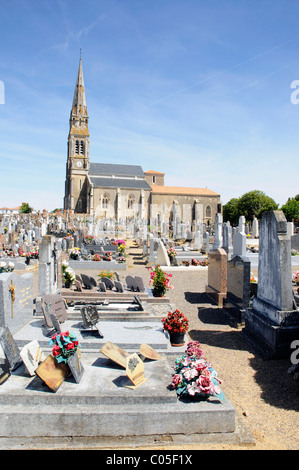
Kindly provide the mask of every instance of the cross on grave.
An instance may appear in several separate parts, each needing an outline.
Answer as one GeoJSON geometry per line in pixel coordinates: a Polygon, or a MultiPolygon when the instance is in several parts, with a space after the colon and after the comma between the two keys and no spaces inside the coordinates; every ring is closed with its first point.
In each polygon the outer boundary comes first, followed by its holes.
{"type": "Polygon", "coordinates": [[[11,285],[10,283],[9,291],[11,295],[11,318],[13,318],[13,306],[15,299],[15,294],[16,286],[14,285],[12,279],[11,281],[11,285]]]}

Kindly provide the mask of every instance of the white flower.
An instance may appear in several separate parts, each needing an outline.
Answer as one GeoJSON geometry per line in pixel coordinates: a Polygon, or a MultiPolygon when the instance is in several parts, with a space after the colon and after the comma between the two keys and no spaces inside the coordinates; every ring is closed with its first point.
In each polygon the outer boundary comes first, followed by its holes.
{"type": "Polygon", "coordinates": [[[12,268],[13,266],[14,268],[14,263],[13,262],[9,262],[8,265],[8,266],[12,268]]]}
{"type": "Polygon", "coordinates": [[[6,266],[6,263],[2,261],[0,264],[0,267],[3,268],[6,266]]]}

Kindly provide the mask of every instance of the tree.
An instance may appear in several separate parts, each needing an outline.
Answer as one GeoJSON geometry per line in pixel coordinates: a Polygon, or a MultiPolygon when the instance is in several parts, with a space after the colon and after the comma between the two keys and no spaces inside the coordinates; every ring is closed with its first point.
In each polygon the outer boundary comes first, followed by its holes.
{"type": "Polygon", "coordinates": [[[223,205],[223,218],[224,222],[230,221],[229,222],[233,225],[237,225],[238,223],[239,214],[238,209],[238,203],[239,199],[237,198],[232,198],[227,204],[223,205]]]}
{"type": "Polygon", "coordinates": [[[33,209],[30,207],[28,203],[24,202],[21,206],[19,212],[22,213],[31,213],[33,209]]]}
{"type": "Polygon", "coordinates": [[[267,211],[274,210],[278,210],[278,205],[273,199],[268,196],[263,192],[258,190],[254,190],[244,194],[239,198],[232,198],[228,203],[223,206],[223,219],[225,222],[229,220],[232,225],[237,225],[240,216],[244,215],[247,221],[252,221],[254,217],[261,218],[262,214],[267,211]]]}
{"type": "Polygon", "coordinates": [[[288,198],[288,200],[285,205],[282,206],[281,210],[283,211],[287,221],[292,221],[294,220],[298,225],[299,221],[299,194],[298,194],[293,198],[288,198]]]}
{"type": "Polygon", "coordinates": [[[238,201],[238,207],[239,215],[244,215],[246,219],[252,221],[254,217],[261,218],[263,213],[272,210],[278,210],[278,205],[273,199],[268,196],[263,192],[258,190],[254,190],[244,194],[238,201]]]}

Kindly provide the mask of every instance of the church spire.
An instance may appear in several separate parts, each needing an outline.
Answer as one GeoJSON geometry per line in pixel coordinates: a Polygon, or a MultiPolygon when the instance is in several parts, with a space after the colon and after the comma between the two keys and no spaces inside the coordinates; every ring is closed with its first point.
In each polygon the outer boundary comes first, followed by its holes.
{"type": "Polygon", "coordinates": [[[80,52],[80,58],[76,84],[73,100],[73,102],[71,114],[71,118],[74,117],[88,118],[88,114],[87,112],[85,92],[84,83],[82,63],[81,54],[81,50],[80,52]]]}

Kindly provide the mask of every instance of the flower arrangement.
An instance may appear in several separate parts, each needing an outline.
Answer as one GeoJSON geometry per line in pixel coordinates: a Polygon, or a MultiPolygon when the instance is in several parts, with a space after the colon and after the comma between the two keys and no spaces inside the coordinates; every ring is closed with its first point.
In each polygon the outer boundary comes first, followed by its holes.
{"type": "Polygon", "coordinates": [[[123,263],[127,261],[126,260],[125,256],[119,256],[118,261],[119,263],[123,263]]]}
{"type": "Polygon", "coordinates": [[[118,247],[118,251],[120,255],[123,255],[125,251],[125,245],[123,244],[119,244],[118,247]]]}
{"type": "Polygon", "coordinates": [[[99,254],[96,253],[93,257],[93,261],[101,261],[101,259],[99,255],[99,254]]]}
{"type": "Polygon", "coordinates": [[[190,266],[190,261],[186,260],[182,260],[182,264],[186,266],[190,266]]]}
{"type": "Polygon", "coordinates": [[[101,278],[105,277],[111,279],[115,278],[114,277],[114,273],[109,271],[106,271],[102,270],[98,276],[101,278]]]}
{"type": "Polygon", "coordinates": [[[203,355],[200,345],[197,341],[192,341],[187,344],[186,354],[179,357],[175,360],[174,373],[171,383],[172,387],[176,390],[178,397],[190,397],[206,398],[217,395],[220,399],[224,397],[219,386],[221,382],[217,375],[217,373],[206,360],[203,355]]]}
{"type": "Polygon", "coordinates": [[[201,264],[200,260],[196,260],[195,258],[192,258],[191,263],[193,266],[199,266],[201,264]]]}
{"type": "Polygon", "coordinates": [[[88,243],[93,243],[94,241],[94,237],[90,235],[86,236],[85,236],[83,240],[83,243],[87,244],[88,243]]]}
{"type": "Polygon", "coordinates": [[[108,261],[112,261],[112,252],[105,252],[103,255],[103,260],[108,261]]]}
{"type": "Polygon", "coordinates": [[[250,279],[250,283],[257,283],[257,278],[255,276],[251,275],[250,279]]]}
{"type": "Polygon", "coordinates": [[[75,272],[73,270],[68,264],[67,262],[63,262],[62,265],[62,274],[65,286],[66,287],[70,287],[75,280],[76,278],[75,272]]]}
{"type": "Polygon", "coordinates": [[[173,289],[173,287],[170,283],[170,278],[173,276],[170,274],[168,274],[161,269],[160,265],[155,265],[154,267],[150,267],[147,269],[152,269],[152,272],[150,274],[150,283],[153,284],[153,295],[157,297],[165,295],[167,289],[173,289]]]}
{"type": "Polygon", "coordinates": [[[201,261],[201,264],[200,262],[201,266],[208,266],[208,259],[203,259],[205,260],[201,261]]]}
{"type": "Polygon", "coordinates": [[[167,248],[167,253],[170,259],[172,259],[176,257],[177,253],[174,247],[171,247],[167,248]]]}
{"type": "Polygon", "coordinates": [[[295,272],[293,272],[292,275],[292,282],[296,284],[297,285],[299,285],[299,271],[295,272]]]}
{"type": "Polygon", "coordinates": [[[187,331],[188,329],[189,324],[188,320],[184,314],[177,309],[175,311],[171,312],[168,313],[167,317],[164,317],[162,320],[163,325],[163,329],[171,333],[183,333],[187,331]]]}
{"type": "Polygon", "coordinates": [[[297,250],[295,249],[291,249],[291,256],[295,256],[299,254],[297,250]]]}
{"type": "Polygon", "coordinates": [[[79,258],[80,253],[80,249],[77,247],[75,247],[71,249],[70,248],[69,253],[70,259],[74,259],[75,260],[79,258]]]}
{"type": "Polygon", "coordinates": [[[4,273],[11,272],[14,270],[14,263],[10,262],[8,262],[7,266],[5,262],[0,262],[0,273],[4,273]]]}
{"type": "Polygon", "coordinates": [[[74,355],[80,345],[75,334],[71,331],[67,331],[63,333],[58,333],[51,337],[49,343],[52,347],[52,354],[56,359],[58,363],[62,362],[67,363],[70,356],[74,355]]]}

